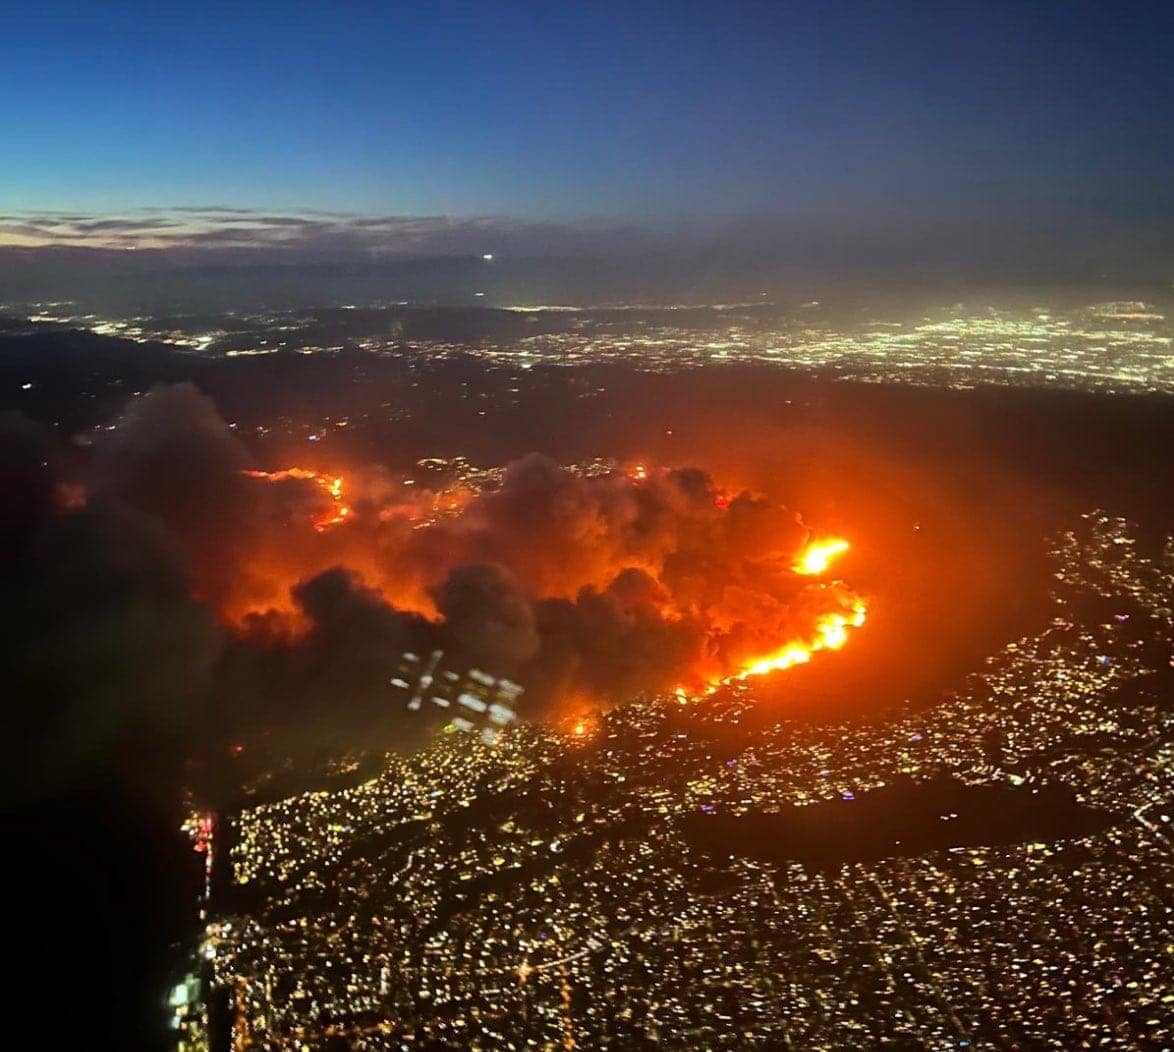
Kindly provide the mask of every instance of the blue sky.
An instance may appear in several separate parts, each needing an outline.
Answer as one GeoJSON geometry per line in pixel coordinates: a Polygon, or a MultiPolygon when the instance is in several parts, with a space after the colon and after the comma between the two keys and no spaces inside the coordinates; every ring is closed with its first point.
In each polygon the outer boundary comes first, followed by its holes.
{"type": "Polygon", "coordinates": [[[492,215],[561,222],[705,223],[733,216],[914,221],[1013,215],[1034,209],[1170,218],[1174,181],[1174,4],[1084,3],[689,3],[290,3],[279,4],[56,3],[12,5],[2,18],[6,43],[0,69],[0,212],[59,210],[98,214],[181,205],[237,206],[277,212],[307,208],[385,215],[492,215]]]}

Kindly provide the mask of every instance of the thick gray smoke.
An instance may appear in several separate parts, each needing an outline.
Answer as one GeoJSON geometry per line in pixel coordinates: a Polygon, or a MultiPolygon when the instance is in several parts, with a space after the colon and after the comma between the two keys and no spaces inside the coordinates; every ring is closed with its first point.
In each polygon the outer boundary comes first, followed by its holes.
{"type": "Polygon", "coordinates": [[[791,563],[809,534],[795,514],[750,494],[723,495],[707,474],[694,468],[582,477],[535,453],[510,464],[499,487],[470,497],[452,514],[434,515],[437,494],[398,487],[385,471],[337,466],[352,488],[350,518],[336,518],[342,499],[325,478],[304,470],[261,474],[248,448],[195,386],[179,383],[132,399],[86,457],[21,419],[8,420],[0,434],[0,469],[9,491],[26,496],[5,509],[5,601],[20,613],[13,680],[26,702],[8,714],[31,768],[17,774],[23,784],[67,778],[91,758],[106,765],[164,738],[172,749],[154,751],[161,760],[186,752],[214,756],[233,745],[281,756],[412,744],[429,728],[396,708],[386,685],[403,651],[440,647],[453,663],[481,667],[525,682],[527,715],[541,719],[567,702],[605,704],[682,684],[698,685],[811,630],[814,619],[846,598],[795,576],[791,563]]]}

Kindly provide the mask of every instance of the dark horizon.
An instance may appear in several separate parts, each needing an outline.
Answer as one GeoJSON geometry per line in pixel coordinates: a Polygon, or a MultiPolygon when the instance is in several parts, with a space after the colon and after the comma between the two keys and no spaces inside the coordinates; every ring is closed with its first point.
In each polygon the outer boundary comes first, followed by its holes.
{"type": "Polygon", "coordinates": [[[844,249],[809,252],[749,258],[730,251],[704,256],[666,251],[617,258],[604,255],[497,256],[488,264],[479,253],[366,260],[226,259],[177,258],[163,249],[127,253],[98,249],[0,249],[0,310],[19,311],[41,302],[73,303],[85,313],[118,315],[312,309],[352,305],[374,307],[401,303],[455,307],[509,308],[709,305],[734,303],[789,307],[813,300],[850,307],[875,306],[907,313],[965,302],[974,306],[1026,307],[1040,301],[1074,307],[1112,299],[1169,300],[1174,282],[1156,254],[1119,255],[1112,258],[1073,255],[1063,260],[1034,259],[1026,252],[1010,253],[979,267],[973,259],[931,258],[896,260],[875,247],[858,259],[844,249]]]}

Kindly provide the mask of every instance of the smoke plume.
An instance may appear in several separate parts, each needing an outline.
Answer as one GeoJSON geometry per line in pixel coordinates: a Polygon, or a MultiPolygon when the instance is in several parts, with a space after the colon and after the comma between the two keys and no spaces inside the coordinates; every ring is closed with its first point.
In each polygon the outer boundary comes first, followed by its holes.
{"type": "MultiPolygon", "coordinates": [[[[427,487],[376,465],[262,464],[208,399],[188,383],[134,397],[87,453],[63,448],[24,420],[9,420],[1,431],[3,480],[28,499],[5,510],[5,599],[25,612],[19,685],[29,695],[52,700],[37,717],[45,742],[64,724],[77,731],[43,770],[65,774],[71,752],[91,747],[106,756],[155,733],[173,740],[230,731],[240,749],[261,745],[288,756],[299,740],[323,749],[414,741],[419,732],[395,706],[386,685],[402,652],[442,648],[450,661],[516,678],[526,686],[526,714],[545,719],[582,704],[607,705],[645,691],[701,690],[751,667],[786,667],[770,655],[842,645],[845,625],[858,624],[864,608],[847,587],[804,569],[800,557],[812,536],[798,515],[749,492],[728,493],[701,469],[644,466],[587,475],[534,453],[507,466],[497,485],[427,487]]],[[[38,728],[18,724],[17,739],[35,741],[38,728]]]]}

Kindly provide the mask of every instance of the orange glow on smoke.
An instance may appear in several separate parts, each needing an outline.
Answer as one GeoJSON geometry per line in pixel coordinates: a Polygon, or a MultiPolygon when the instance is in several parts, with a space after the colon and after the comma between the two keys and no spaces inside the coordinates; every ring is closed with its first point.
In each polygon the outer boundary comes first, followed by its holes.
{"type": "MultiPolygon", "coordinates": [[[[689,580],[678,594],[659,579],[666,558],[672,555],[675,536],[666,538],[662,548],[625,550],[617,543],[581,548],[583,558],[529,564],[530,548],[518,557],[520,578],[539,596],[573,599],[584,586],[602,593],[625,571],[637,570],[653,579],[654,589],[633,599],[643,615],[671,630],[690,621],[697,626],[698,648],[676,668],[669,695],[682,705],[728,685],[809,663],[818,652],[841,650],[867,618],[867,604],[842,583],[819,580],[851,546],[843,537],[810,536],[797,516],[788,513],[748,539],[737,531],[737,514],[723,514],[742,497],[711,487],[703,510],[683,527],[711,531],[697,534],[716,548],[716,558],[695,571],[701,581],[712,584],[717,600],[689,580]],[[745,554],[767,568],[762,581],[742,577],[738,559],[745,554]]],[[[467,556],[461,544],[480,536],[486,521],[482,493],[460,481],[439,490],[388,484],[355,467],[344,476],[300,466],[274,471],[248,470],[243,475],[267,484],[302,482],[306,487],[280,506],[293,509],[294,530],[267,531],[251,544],[243,572],[214,600],[221,618],[232,627],[295,639],[311,626],[292,591],[298,584],[332,567],[346,567],[385,602],[436,623],[442,621],[432,590],[448,570],[445,560],[481,555],[474,547],[467,556]],[[473,528],[463,530],[452,525],[467,514],[473,528]]],[[[590,741],[598,728],[598,717],[589,714],[617,698],[596,696],[579,685],[560,701],[559,730],[570,740],[590,741]]],[[[618,480],[656,495],[665,473],[638,462],[617,472],[618,480]]]]}
{"type": "Polygon", "coordinates": [[[796,573],[804,575],[819,575],[827,571],[832,561],[851,547],[846,540],[835,538],[810,542],[800,554],[793,567],[796,573]]]}
{"type": "Polygon", "coordinates": [[[314,520],[312,525],[319,532],[344,522],[351,514],[351,510],[343,501],[344,478],[331,476],[307,468],[294,467],[277,471],[244,470],[243,474],[251,478],[261,479],[270,483],[277,483],[290,480],[311,480],[329,496],[334,506],[330,513],[314,520]]]}
{"type": "Polygon", "coordinates": [[[362,472],[320,471],[303,465],[277,470],[247,470],[240,473],[261,489],[271,488],[283,493],[273,506],[282,513],[276,516],[271,509],[261,513],[261,526],[243,540],[235,571],[215,592],[212,599],[222,623],[233,628],[295,639],[310,627],[293,592],[298,585],[334,567],[346,568],[389,604],[433,620],[438,616],[428,590],[431,581],[423,564],[398,562],[387,559],[382,544],[403,545],[403,537],[422,524],[452,514],[447,507],[432,508],[433,493],[419,493],[376,479],[384,488],[372,490],[372,482],[362,472]]]}

